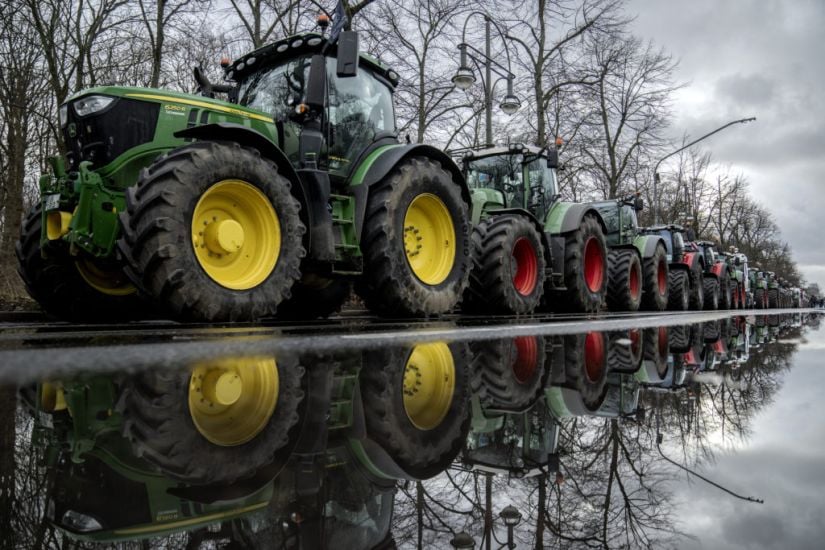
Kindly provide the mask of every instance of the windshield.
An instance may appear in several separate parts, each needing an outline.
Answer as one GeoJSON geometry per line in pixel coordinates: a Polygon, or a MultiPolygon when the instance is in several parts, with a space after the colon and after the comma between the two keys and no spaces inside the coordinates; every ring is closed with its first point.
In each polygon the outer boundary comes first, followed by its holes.
{"type": "Polygon", "coordinates": [[[515,205],[524,206],[524,192],[522,168],[523,157],[519,154],[503,155],[490,156],[470,161],[468,166],[467,177],[468,186],[472,189],[494,189],[504,193],[508,207],[515,205]]]}
{"type": "Polygon", "coordinates": [[[308,79],[310,56],[301,56],[285,63],[268,68],[255,73],[241,83],[239,89],[239,104],[268,113],[277,121],[286,121],[294,112],[295,106],[300,103],[305,94],[305,85],[308,79]]]}

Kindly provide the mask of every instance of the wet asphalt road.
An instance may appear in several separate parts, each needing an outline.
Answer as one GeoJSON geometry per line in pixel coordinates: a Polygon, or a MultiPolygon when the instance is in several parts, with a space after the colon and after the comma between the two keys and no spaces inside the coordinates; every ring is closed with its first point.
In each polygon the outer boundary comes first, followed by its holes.
{"type": "Polygon", "coordinates": [[[213,325],[152,321],[113,325],[87,325],[53,322],[33,313],[0,313],[0,382],[23,382],[55,373],[89,369],[99,371],[126,370],[177,365],[220,357],[279,354],[312,350],[320,354],[344,350],[362,349],[441,340],[483,340],[531,335],[549,336],[579,333],[596,330],[605,331],[680,325],[717,320],[743,315],[774,315],[808,313],[822,310],[779,309],[766,312],[759,310],[748,311],[608,313],[588,317],[556,314],[519,317],[477,317],[455,316],[436,320],[393,320],[377,318],[362,312],[350,312],[329,320],[299,323],[274,322],[213,325]]]}

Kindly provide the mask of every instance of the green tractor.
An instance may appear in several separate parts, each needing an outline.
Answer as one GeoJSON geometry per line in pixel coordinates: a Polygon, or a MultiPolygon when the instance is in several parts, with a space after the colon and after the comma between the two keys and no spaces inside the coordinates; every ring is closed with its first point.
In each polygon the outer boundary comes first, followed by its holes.
{"type": "Polygon", "coordinates": [[[603,304],[607,283],[607,250],[604,237],[605,225],[601,215],[591,204],[581,204],[561,201],[557,182],[558,154],[557,149],[516,144],[509,146],[465,151],[462,156],[463,172],[472,194],[473,266],[469,287],[463,305],[465,310],[486,313],[527,314],[538,308],[586,312],[598,311],[603,304]]]}
{"type": "Polygon", "coordinates": [[[768,276],[766,272],[761,269],[758,265],[754,265],[754,268],[749,271],[750,285],[752,293],[750,307],[754,309],[767,309],[768,305],[768,276]]]}
{"type": "Polygon", "coordinates": [[[608,274],[607,301],[609,309],[619,311],[635,311],[640,309],[662,311],[667,308],[669,299],[669,269],[667,244],[663,236],[653,232],[642,231],[638,225],[637,212],[642,210],[643,206],[641,198],[634,194],[621,199],[601,201],[593,204],[601,214],[606,224],[606,242],[610,249],[608,274]]]}
{"type": "Polygon", "coordinates": [[[52,172],[40,178],[41,200],[25,220],[17,250],[20,273],[30,292],[46,311],[61,318],[95,320],[130,318],[144,309],[146,298],[175,318],[208,321],[250,320],[282,312],[310,317],[334,312],[347,299],[352,282],[369,307],[387,315],[437,315],[454,309],[467,285],[471,264],[470,195],[458,166],[445,154],[432,146],[399,143],[393,109],[393,95],[398,73],[359,51],[357,33],[346,31],[331,35],[308,33],[288,37],[248,53],[224,67],[227,85],[213,85],[196,69],[201,96],[154,89],[108,86],[84,90],[70,97],[59,109],[66,155],[50,158],[52,172]],[[213,99],[216,93],[227,94],[228,101],[213,99]]]}

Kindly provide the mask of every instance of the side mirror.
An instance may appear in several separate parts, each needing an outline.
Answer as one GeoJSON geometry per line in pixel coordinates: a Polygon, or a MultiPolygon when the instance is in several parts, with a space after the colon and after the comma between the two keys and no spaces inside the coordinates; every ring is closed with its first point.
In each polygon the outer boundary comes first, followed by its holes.
{"type": "Polygon", "coordinates": [[[337,68],[336,72],[337,76],[343,78],[356,76],[358,67],[359,55],[358,50],[359,46],[358,41],[358,35],[356,31],[342,31],[339,36],[337,44],[337,68]]]}
{"type": "Polygon", "coordinates": [[[228,93],[234,88],[230,85],[212,84],[199,66],[194,66],[194,78],[197,85],[197,90],[203,97],[214,98],[215,93],[228,93]]]}
{"type": "Polygon", "coordinates": [[[635,199],[634,204],[634,208],[636,212],[638,212],[642,211],[644,207],[644,203],[643,199],[639,196],[638,195],[635,199]]]}
{"type": "Polygon", "coordinates": [[[306,89],[306,96],[304,101],[308,107],[318,110],[322,110],[325,106],[326,90],[326,65],[324,56],[320,54],[314,54],[311,59],[310,69],[308,81],[306,89]]]}
{"type": "Polygon", "coordinates": [[[555,148],[549,148],[547,152],[547,168],[559,169],[559,159],[558,150],[555,148]]]}

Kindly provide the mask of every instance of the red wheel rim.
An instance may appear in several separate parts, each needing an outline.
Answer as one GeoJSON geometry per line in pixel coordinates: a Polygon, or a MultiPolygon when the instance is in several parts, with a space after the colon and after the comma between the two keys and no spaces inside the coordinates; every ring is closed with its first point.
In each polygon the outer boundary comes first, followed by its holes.
{"type": "Polygon", "coordinates": [[[605,265],[603,253],[598,239],[594,237],[589,237],[585,243],[584,254],[584,276],[586,285],[591,292],[599,292],[603,286],[605,265]]]}
{"type": "Polygon", "coordinates": [[[524,384],[532,379],[537,367],[538,361],[538,343],[535,337],[526,336],[528,337],[519,337],[515,338],[516,357],[512,367],[513,373],[516,380],[519,384],[524,384]]]}
{"type": "Polygon", "coordinates": [[[512,254],[515,262],[515,273],[513,277],[513,283],[515,288],[518,293],[525,296],[529,295],[535,290],[538,280],[538,261],[536,252],[532,243],[526,237],[521,237],[515,243],[512,254]]]}
{"type": "Polygon", "coordinates": [[[664,295],[667,289],[667,285],[666,266],[664,260],[660,260],[657,269],[657,273],[658,293],[662,296],[664,295]]]}
{"type": "Polygon", "coordinates": [[[585,375],[589,382],[597,382],[601,377],[603,373],[605,364],[605,352],[604,341],[601,333],[595,332],[588,332],[585,338],[584,354],[585,368],[585,375]]]}
{"type": "Polygon", "coordinates": [[[637,267],[635,263],[631,263],[631,268],[630,279],[629,283],[631,296],[634,301],[638,299],[640,295],[641,290],[640,286],[640,279],[637,267]]]}

